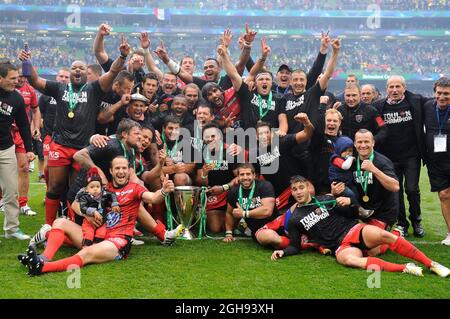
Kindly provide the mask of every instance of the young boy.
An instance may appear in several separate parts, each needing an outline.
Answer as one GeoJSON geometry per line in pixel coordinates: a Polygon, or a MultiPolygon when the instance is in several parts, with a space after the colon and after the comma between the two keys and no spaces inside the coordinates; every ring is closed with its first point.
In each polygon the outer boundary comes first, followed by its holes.
{"type": "MultiPolygon", "coordinates": [[[[352,189],[354,187],[353,182],[353,178],[351,169],[355,157],[353,157],[353,140],[346,136],[341,136],[336,141],[334,145],[334,153],[330,156],[329,177],[331,183],[335,182],[339,183],[341,182],[346,185],[345,190],[341,195],[350,198],[359,205],[358,200],[358,196],[355,194],[356,190],[352,189]]],[[[368,218],[373,214],[374,210],[367,210],[359,206],[359,216],[362,218],[368,218]]]]}
{"type": "Polygon", "coordinates": [[[82,225],[83,237],[83,246],[89,246],[96,242],[98,242],[105,238],[106,232],[106,216],[108,213],[107,207],[111,206],[111,210],[115,213],[119,213],[120,209],[116,195],[103,189],[101,182],[101,178],[96,168],[91,168],[86,179],[86,186],[77,193],[76,198],[80,205],[80,209],[83,215],[93,217],[98,221],[101,221],[102,225],[96,229],[91,224],[88,219],[85,218],[82,225]]]}

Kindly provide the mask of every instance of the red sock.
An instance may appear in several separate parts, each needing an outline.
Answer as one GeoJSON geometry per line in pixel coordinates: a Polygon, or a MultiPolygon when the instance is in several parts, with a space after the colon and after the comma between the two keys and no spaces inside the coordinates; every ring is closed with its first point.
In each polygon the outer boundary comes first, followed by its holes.
{"type": "Polygon", "coordinates": [[[64,244],[71,247],[75,246],[73,244],[73,243],[70,238],[65,235],[64,240],[64,244]]]}
{"type": "Polygon", "coordinates": [[[21,196],[18,198],[19,206],[20,208],[26,206],[28,201],[28,200],[27,196],[21,196]]]}
{"type": "Polygon", "coordinates": [[[427,267],[430,268],[431,266],[432,260],[430,259],[416,247],[402,237],[398,237],[396,241],[392,244],[390,245],[390,249],[395,252],[405,257],[412,259],[421,263],[427,267]]]}
{"type": "Polygon", "coordinates": [[[379,269],[383,271],[394,272],[402,272],[405,268],[407,266],[400,264],[396,264],[384,261],[384,260],[378,258],[372,257],[368,257],[367,260],[366,267],[364,268],[368,269],[370,266],[374,265],[378,266],[379,269]]]}
{"type": "Polygon", "coordinates": [[[280,236],[281,238],[281,242],[276,249],[284,249],[288,247],[290,243],[290,239],[288,237],[284,236],[280,236]]]}
{"type": "Polygon", "coordinates": [[[43,253],[44,256],[49,260],[53,259],[54,256],[58,250],[62,245],[64,241],[65,235],[64,231],[60,229],[51,229],[48,233],[47,245],[43,253]]]}
{"type": "Polygon", "coordinates": [[[383,244],[381,245],[380,246],[380,254],[384,254],[389,248],[389,245],[387,244],[383,244]]]}
{"type": "Polygon", "coordinates": [[[59,272],[66,271],[68,267],[72,265],[76,265],[81,268],[82,266],[83,268],[83,261],[79,255],[75,255],[64,259],[52,262],[48,262],[44,263],[42,271],[43,273],[52,272],[59,272]]]}
{"type": "Polygon", "coordinates": [[[59,210],[60,204],[60,199],[50,199],[47,197],[46,196],[45,202],[46,222],[46,224],[52,225],[53,221],[56,219],[58,208],[59,210]]]}
{"type": "Polygon", "coordinates": [[[160,241],[164,241],[164,237],[166,229],[164,223],[163,225],[160,221],[156,221],[157,225],[155,227],[152,231],[152,235],[153,233],[160,241]]]}

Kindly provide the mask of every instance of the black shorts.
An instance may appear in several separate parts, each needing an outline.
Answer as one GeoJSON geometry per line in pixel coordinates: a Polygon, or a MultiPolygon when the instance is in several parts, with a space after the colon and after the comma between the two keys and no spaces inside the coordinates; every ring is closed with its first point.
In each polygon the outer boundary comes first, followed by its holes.
{"type": "Polygon", "coordinates": [[[40,160],[44,160],[43,145],[42,141],[37,140],[33,139],[32,138],[33,148],[34,153],[38,155],[38,159],[40,160]]]}
{"type": "Polygon", "coordinates": [[[446,189],[450,187],[450,163],[434,162],[428,162],[427,165],[428,174],[430,182],[431,188],[431,192],[438,192],[446,189]]]}

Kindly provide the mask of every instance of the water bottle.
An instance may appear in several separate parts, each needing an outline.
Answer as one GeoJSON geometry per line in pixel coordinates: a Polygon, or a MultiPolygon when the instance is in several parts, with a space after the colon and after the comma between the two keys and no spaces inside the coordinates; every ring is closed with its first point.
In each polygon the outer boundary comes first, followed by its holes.
{"type": "MultiPolygon", "coordinates": [[[[31,62],[28,58],[27,60],[22,61],[22,75],[26,77],[31,77],[32,73],[32,67],[31,62]]],[[[26,43],[25,42],[24,47],[25,52],[29,52],[29,50],[28,43],[26,43]]]]}

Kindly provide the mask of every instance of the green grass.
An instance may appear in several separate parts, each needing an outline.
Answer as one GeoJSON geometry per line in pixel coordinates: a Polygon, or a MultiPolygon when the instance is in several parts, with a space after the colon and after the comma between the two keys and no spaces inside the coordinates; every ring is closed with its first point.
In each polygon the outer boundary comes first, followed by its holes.
{"type": "MultiPolygon", "coordinates": [[[[367,279],[372,274],[362,270],[346,268],[337,264],[334,258],[321,256],[316,253],[306,253],[274,262],[270,261],[271,250],[265,249],[248,240],[241,240],[231,244],[226,244],[218,240],[178,241],[171,247],[163,247],[155,239],[147,239],[145,246],[133,247],[129,260],[99,265],[91,265],[81,269],[81,289],[70,289],[66,286],[70,273],[54,273],[32,278],[27,277],[25,268],[19,265],[16,255],[26,249],[27,243],[1,238],[0,249],[0,298],[221,298],[269,298],[280,299],[305,298],[450,298],[449,279],[442,279],[426,270],[423,278],[397,273],[381,273],[380,288],[367,288],[367,279]]],[[[429,192],[428,179],[424,170],[421,179],[423,222],[427,233],[426,237],[420,240],[409,238],[430,257],[448,266],[450,262],[449,248],[439,244],[446,232],[445,224],[440,212],[440,205],[436,194],[429,192]]],[[[21,227],[27,234],[33,234],[44,221],[44,208],[42,202],[45,189],[43,185],[33,184],[30,189],[30,206],[39,212],[38,216],[32,217],[21,216],[21,227]]],[[[408,260],[389,251],[382,259],[404,264],[408,260]]],[[[76,252],[73,248],[64,247],[56,254],[55,259],[67,257],[76,252]]],[[[31,178],[32,183],[36,181],[35,172],[31,178]]],[[[3,222],[3,214],[0,214],[0,221],[3,222]]]]}

